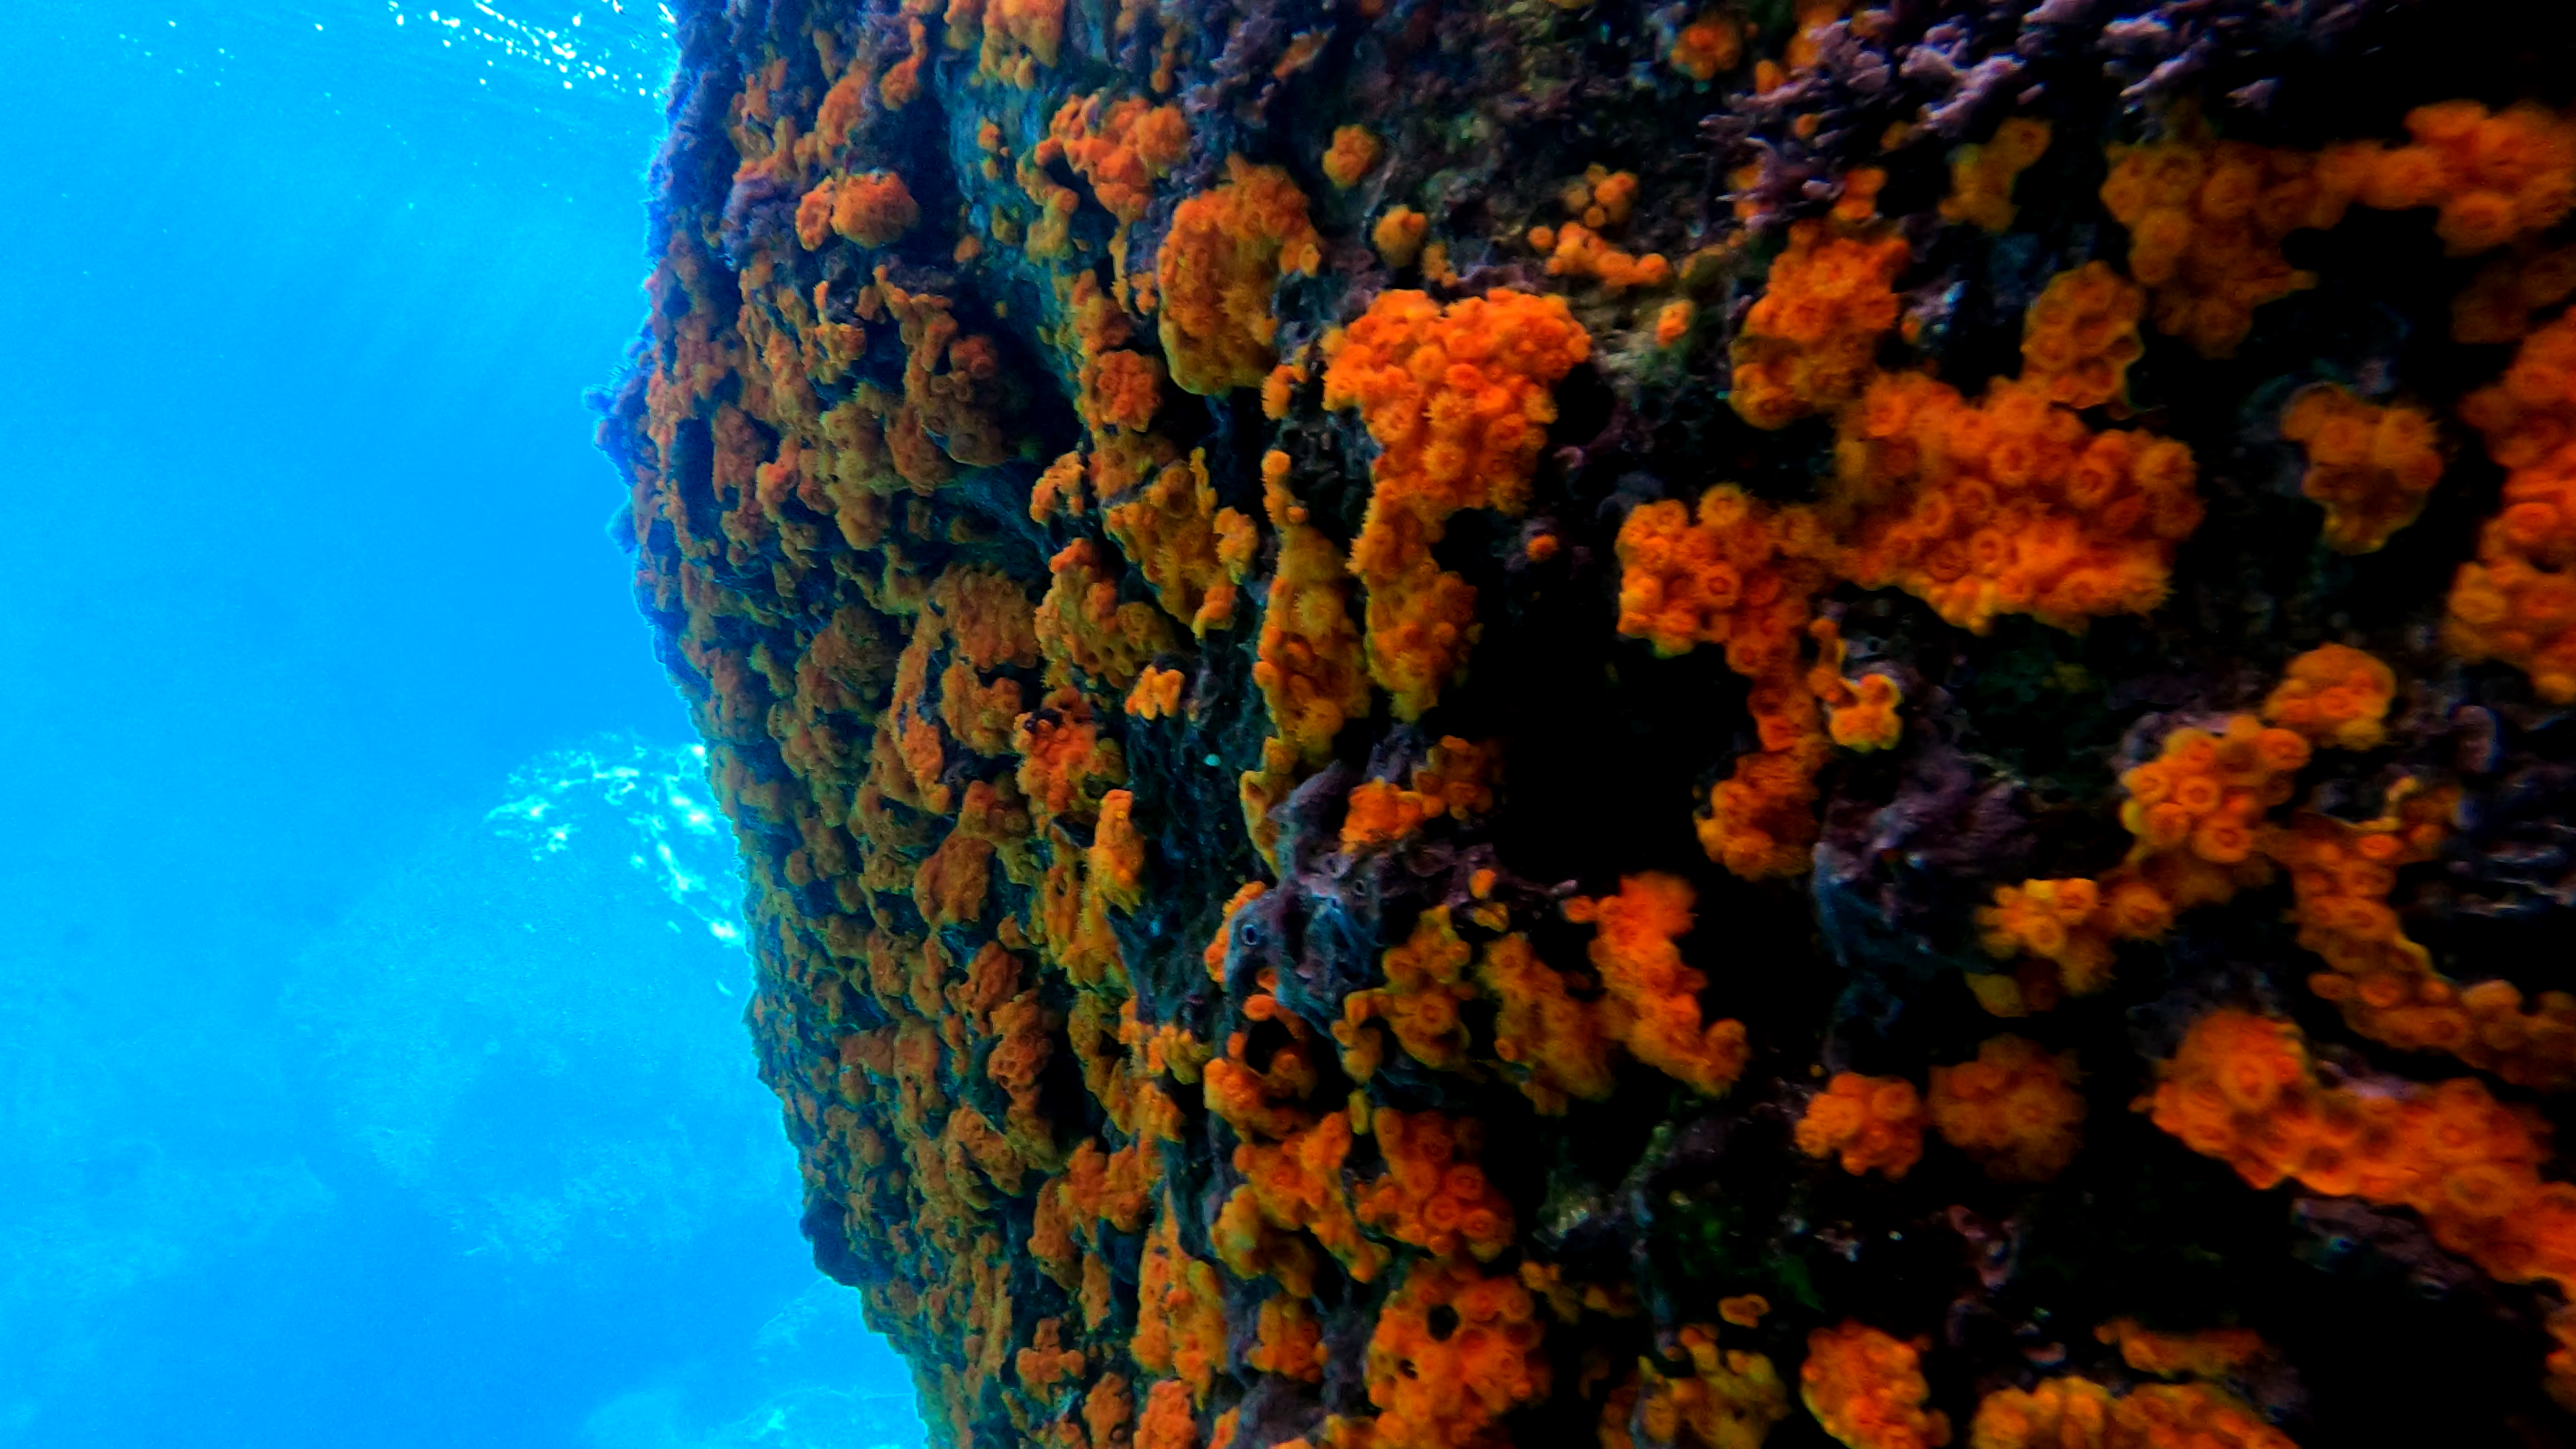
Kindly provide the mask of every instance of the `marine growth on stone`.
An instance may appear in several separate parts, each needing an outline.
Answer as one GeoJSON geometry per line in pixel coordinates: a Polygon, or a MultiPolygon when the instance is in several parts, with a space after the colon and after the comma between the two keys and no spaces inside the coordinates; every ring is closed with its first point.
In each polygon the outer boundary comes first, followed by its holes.
{"type": "Polygon", "coordinates": [[[910,1361],[935,1440],[956,1449],[1735,1449],[2576,1443],[2576,1169],[2557,1152],[2576,1051],[2576,16],[2502,0],[1718,0],[694,0],[654,184],[652,315],[599,433],[630,486],[635,582],[741,845],[760,988],[749,1023],[804,1168],[807,1236],[910,1361]]]}

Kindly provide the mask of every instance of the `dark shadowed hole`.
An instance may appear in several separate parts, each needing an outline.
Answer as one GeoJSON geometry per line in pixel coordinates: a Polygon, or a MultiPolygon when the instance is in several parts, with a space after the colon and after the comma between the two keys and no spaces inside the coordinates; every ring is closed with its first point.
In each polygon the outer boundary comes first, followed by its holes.
{"type": "Polygon", "coordinates": [[[1280,1021],[1274,1018],[1253,1023],[1247,1035],[1245,1062],[1255,1072],[1266,1071],[1278,1050],[1290,1044],[1293,1038],[1288,1028],[1280,1021]]]}

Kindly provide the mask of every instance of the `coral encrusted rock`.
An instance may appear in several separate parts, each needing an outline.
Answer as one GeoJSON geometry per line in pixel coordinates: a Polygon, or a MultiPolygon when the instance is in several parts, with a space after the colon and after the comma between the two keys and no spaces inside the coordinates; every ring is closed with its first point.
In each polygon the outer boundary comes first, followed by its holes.
{"type": "Polygon", "coordinates": [[[693,713],[746,869],[758,1060],[802,1159],[805,1234],[911,1363],[934,1440],[948,1449],[1695,1449],[2576,1444],[2576,1167],[2556,1153],[2576,1061],[2576,10],[2521,0],[687,0],[652,213],[652,317],[603,413],[641,604],[693,713]]]}

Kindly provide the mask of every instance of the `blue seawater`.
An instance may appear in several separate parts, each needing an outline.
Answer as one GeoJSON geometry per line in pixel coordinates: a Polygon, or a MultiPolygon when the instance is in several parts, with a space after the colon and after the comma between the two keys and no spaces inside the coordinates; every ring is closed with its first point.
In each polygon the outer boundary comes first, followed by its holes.
{"type": "Polygon", "coordinates": [[[917,1446],[923,1436],[907,1374],[798,1239],[796,1167],[740,1024],[749,986],[730,837],[711,810],[686,718],[654,663],[607,523],[623,490],[592,446],[583,390],[610,380],[643,310],[644,183],[670,60],[669,17],[648,0],[25,1],[0,8],[10,88],[0,107],[0,519],[0,1274],[0,1446],[196,1446],[917,1446]]]}

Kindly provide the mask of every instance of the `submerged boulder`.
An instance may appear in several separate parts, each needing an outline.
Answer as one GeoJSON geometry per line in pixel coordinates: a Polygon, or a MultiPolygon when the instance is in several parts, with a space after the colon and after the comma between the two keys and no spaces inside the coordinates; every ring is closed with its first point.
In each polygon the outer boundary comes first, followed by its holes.
{"type": "Polygon", "coordinates": [[[652,316],[599,432],[633,494],[618,527],[746,865],[759,1061],[804,1161],[806,1233],[910,1362],[940,1442],[1136,1449],[2007,1445],[2560,1442],[2576,1431],[2576,1193],[2550,1142],[2576,1076],[2576,916],[2565,781],[2576,766],[2576,67],[2570,16],[2487,0],[1778,4],[780,0],[682,6],[669,142],[654,172],[652,316]]]}

